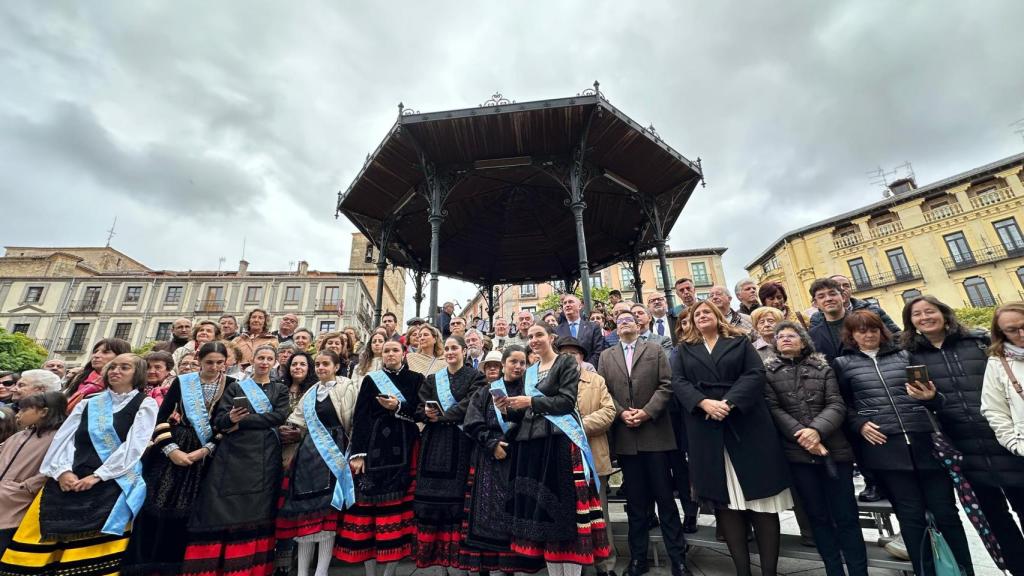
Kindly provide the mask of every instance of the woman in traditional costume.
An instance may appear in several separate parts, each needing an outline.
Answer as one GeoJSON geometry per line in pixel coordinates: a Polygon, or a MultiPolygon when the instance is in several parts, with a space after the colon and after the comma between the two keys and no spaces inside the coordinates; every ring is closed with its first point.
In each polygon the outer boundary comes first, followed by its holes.
{"type": "Polygon", "coordinates": [[[526,349],[516,345],[507,345],[501,355],[502,377],[479,389],[472,395],[464,422],[464,431],[475,444],[469,472],[460,545],[459,567],[474,572],[502,571],[507,573],[520,572],[536,572],[545,566],[543,560],[513,553],[510,548],[512,518],[506,509],[506,503],[511,497],[509,482],[510,459],[508,455],[515,428],[495,406],[494,398],[508,395],[521,396],[524,390],[523,378],[526,367],[526,349]]]}
{"type": "Polygon", "coordinates": [[[450,336],[445,340],[443,351],[446,367],[428,376],[419,393],[418,419],[425,422],[420,446],[414,503],[417,532],[416,563],[421,568],[432,566],[453,567],[458,566],[459,546],[463,510],[472,443],[469,437],[463,433],[462,426],[472,394],[485,385],[483,374],[465,362],[466,344],[462,337],[450,336]]]}
{"type": "Polygon", "coordinates": [[[327,576],[342,511],[353,504],[355,499],[353,478],[346,455],[357,393],[356,386],[347,378],[336,375],[340,359],[333,350],[322,350],[315,356],[315,368],[319,383],[306,391],[288,419],[288,424],[305,433],[286,475],[282,490],[282,504],[277,521],[277,536],[279,540],[293,538],[298,545],[298,576],[308,576],[314,549],[319,545],[315,576],[327,576]]]}
{"type": "Polygon", "coordinates": [[[146,499],[146,485],[143,479],[141,459],[153,433],[158,411],[156,401],[141,392],[146,384],[146,360],[131,353],[117,355],[103,368],[102,391],[79,402],[58,431],[44,457],[40,471],[48,477],[43,489],[33,502],[0,561],[0,575],[50,574],[98,575],[118,573],[130,534],[130,526],[146,499]]]}
{"type": "Polygon", "coordinates": [[[225,377],[227,350],[223,343],[215,341],[201,345],[198,354],[201,370],[174,378],[161,405],[153,438],[153,444],[144,461],[144,475],[148,488],[146,502],[135,526],[124,564],[126,574],[178,574],[185,553],[188,520],[219,437],[213,430],[212,411],[223,394],[226,385],[235,381],[225,377]]]}
{"type": "Polygon", "coordinates": [[[554,352],[555,329],[544,323],[536,323],[528,329],[528,343],[539,359],[525,372],[524,393],[499,400],[499,408],[507,410],[508,420],[519,423],[511,453],[511,550],[532,558],[543,558],[551,576],[579,576],[583,567],[608,556],[610,545],[596,487],[597,477],[588,443],[576,410],[579,368],[573,356],[554,352]]]}
{"type": "Polygon", "coordinates": [[[403,365],[401,343],[389,340],[383,347],[383,369],[369,373],[360,386],[353,418],[350,451],[350,464],[355,480],[356,504],[346,510],[335,546],[335,558],[352,563],[363,562],[367,576],[376,576],[376,562],[385,564],[384,576],[394,576],[398,561],[412,554],[415,537],[412,502],[415,488],[416,448],[419,432],[414,420],[424,376],[410,370],[403,365]]]}
{"type": "Polygon", "coordinates": [[[276,429],[289,415],[287,389],[282,383],[271,381],[270,372],[276,359],[274,346],[259,346],[253,353],[253,377],[227,385],[214,411],[213,428],[223,435],[199,491],[188,525],[188,544],[181,573],[188,575],[215,576],[227,574],[269,575],[273,570],[274,528],[282,466],[281,446],[276,429]]]}

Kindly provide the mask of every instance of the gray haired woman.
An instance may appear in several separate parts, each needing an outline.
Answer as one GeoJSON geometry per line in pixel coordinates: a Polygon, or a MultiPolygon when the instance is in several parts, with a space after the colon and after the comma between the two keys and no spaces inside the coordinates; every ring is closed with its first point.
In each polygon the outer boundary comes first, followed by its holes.
{"type": "Polygon", "coordinates": [[[835,376],[825,357],[815,352],[809,336],[803,326],[791,321],[782,321],[775,326],[774,344],[777,354],[765,362],[767,385],[765,389],[768,406],[781,436],[796,492],[810,521],[816,545],[829,576],[844,574],[843,560],[850,576],[867,574],[866,551],[859,524],[852,477],[853,451],[842,430],[846,408],[835,376]]]}

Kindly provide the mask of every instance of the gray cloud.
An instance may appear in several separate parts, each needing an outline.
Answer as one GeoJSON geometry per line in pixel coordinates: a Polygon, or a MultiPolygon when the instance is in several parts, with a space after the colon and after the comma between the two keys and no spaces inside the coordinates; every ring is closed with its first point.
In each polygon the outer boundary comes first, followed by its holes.
{"type": "MultiPolygon", "coordinates": [[[[298,5],[263,2],[136,4],[29,3],[0,5],[0,199],[6,209],[28,213],[5,226],[4,243],[97,243],[114,213],[121,215],[116,245],[155,267],[210,268],[222,254],[233,261],[244,236],[255,268],[279,268],[301,258],[324,270],[345,267],[351,224],[332,221],[334,192],[346,186],[394,120],[398,101],[423,111],[478,105],[497,89],[520,101],[574,94],[598,78],[611,101],[642,124],[651,123],[680,153],[703,157],[710,187],[697,191],[670,237],[674,248],[727,245],[726,273],[737,279],[744,264],[784,231],[879,198],[865,171],[912,161],[920,184],[1020,151],[1022,141],[1006,126],[1024,115],[1024,81],[1016,61],[1024,50],[1024,5],[1010,1],[966,5],[926,2],[642,3],[525,2],[494,5],[391,3],[385,7],[310,1],[298,5]]],[[[470,296],[473,288],[445,280],[441,299],[470,296]]]]}

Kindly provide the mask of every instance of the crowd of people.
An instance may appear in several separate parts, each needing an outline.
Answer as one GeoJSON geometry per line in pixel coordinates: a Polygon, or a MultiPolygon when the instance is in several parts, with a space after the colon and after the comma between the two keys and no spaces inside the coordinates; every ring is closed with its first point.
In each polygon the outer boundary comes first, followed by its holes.
{"type": "Polygon", "coordinates": [[[685,277],[673,286],[680,305],[670,308],[665,293],[649,294],[645,303],[624,301],[617,292],[588,312],[575,294],[563,294],[559,309],[538,315],[527,309],[488,324],[455,316],[449,303],[433,321],[412,320],[404,335],[390,311],[364,343],[354,328],[315,335],[287,313],[274,331],[267,311],[252,309],[244,319],[175,320],[171,337],[140,357],[121,339],[96,341],[87,364],[69,371],[59,358],[19,374],[0,372],[0,574],[289,574],[325,576],[332,560],[363,564],[367,576],[393,576],[401,559],[455,573],[513,572],[614,576],[617,557],[608,520],[609,480],[620,470],[628,528],[628,576],[646,574],[650,527],[660,524],[673,576],[687,575],[687,535],[697,532],[700,513],[712,515],[739,575],[751,574],[749,540],[756,540],[762,574],[776,574],[781,536],[779,513],[794,508],[806,543],[817,547],[828,575],[867,575],[867,557],[856,501],[889,498],[916,574],[935,574],[929,526],[938,529],[964,575],[974,570],[954,491],[969,485],[974,513],[987,520],[989,547],[1000,551],[1010,574],[1024,575],[1024,540],[1018,520],[1024,498],[1024,302],[1001,305],[987,331],[964,328],[950,307],[928,295],[906,302],[900,327],[876,304],[852,298],[849,279],[835,275],[811,283],[812,310],[794,310],[782,285],[744,280],[735,286],[738,310],[727,287],[715,285],[703,301],[685,277]],[[933,444],[939,430],[964,457],[951,471],[933,444]],[[863,476],[867,488],[855,494],[854,474],[863,476]]]}

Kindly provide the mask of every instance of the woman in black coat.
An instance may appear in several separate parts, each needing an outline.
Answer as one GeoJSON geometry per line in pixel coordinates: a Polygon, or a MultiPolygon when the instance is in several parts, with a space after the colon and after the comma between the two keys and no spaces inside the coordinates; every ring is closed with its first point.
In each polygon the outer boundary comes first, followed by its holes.
{"type": "Polygon", "coordinates": [[[511,551],[532,558],[541,558],[547,563],[549,573],[579,576],[583,566],[608,557],[610,545],[595,483],[596,471],[585,471],[588,464],[582,449],[589,451],[576,410],[579,368],[574,358],[567,354],[557,354],[553,347],[555,330],[546,323],[536,323],[528,329],[529,344],[540,360],[525,371],[523,395],[510,396],[498,401],[498,408],[506,412],[508,422],[518,424],[510,455],[511,492],[509,506],[511,513],[511,551]],[[578,432],[581,449],[556,423],[566,417],[575,419],[575,428],[565,427],[578,432]]]}
{"type": "Polygon", "coordinates": [[[852,434],[865,438],[861,463],[873,472],[889,495],[899,521],[905,544],[917,575],[934,574],[931,550],[926,533],[926,513],[930,512],[965,574],[974,574],[965,533],[955,504],[951,478],[932,455],[931,433],[933,429],[928,416],[928,408],[939,409],[944,399],[930,383],[907,384],[906,369],[910,364],[909,353],[891,345],[891,336],[879,316],[867,310],[857,310],[846,315],[841,335],[847,353],[835,359],[834,368],[847,405],[848,425],[852,434]]]}
{"type": "Polygon", "coordinates": [[[472,439],[463,433],[462,426],[471,398],[478,389],[485,386],[483,374],[465,362],[466,344],[461,336],[449,336],[444,343],[445,368],[427,376],[425,385],[420,388],[417,420],[424,422],[413,507],[417,528],[416,562],[419,569],[434,566],[453,567],[459,564],[459,545],[472,447],[472,439]]]}
{"type": "Polygon", "coordinates": [[[831,576],[867,576],[867,556],[859,520],[853,482],[853,451],[844,434],[843,427],[846,410],[835,376],[825,357],[815,352],[809,336],[804,328],[796,322],[784,321],[776,326],[773,338],[775,355],[765,364],[767,382],[766,395],[769,408],[776,423],[792,473],[794,488],[812,527],[815,543],[825,565],[826,574],[831,576]]]}
{"type": "Polygon", "coordinates": [[[246,572],[250,574],[267,574],[273,569],[274,529],[282,470],[281,446],[277,430],[290,413],[288,391],[282,383],[270,380],[270,372],[276,360],[275,349],[267,344],[256,348],[252,362],[253,378],[227,385],[216,406],[212,422],[214,430],[223,435],[203,480],[189,520],[189,541],[180,574],[220,574],[230,572],[246,572]],[[247,398],[253,410],[235,406],[234,398],[247,398]]]}
{"type": "Polygon", "coordinates": [[[739,576],[751,574],[746,526],[748,520],[754,527],[764,575],[774,575],[777,569],[780,529],[778,513],[792,507],[787,463],[765,400],[765,374],[762,360],[746,337],[728,324],[718,309],[709,302],[703,302],[689,309],[689,329],[672,360],[673,388],[680,403],[689,441],[689,459],[693,483],[698,499],[712,504],[739,576]]]}
{"type": "Polygon", "coordinates": [[[984,513],[1001,548],[1009,571],[1015,575],[1024,575],[1024,536],[1009,510],[1007,499],[1019,515],[1024,512],[1024,460],[1010,452],[998,442],[988,422],[981,413],[981,391],[988,359],[987,352],[990,341],[983,331],[968,331],[959,324],[952,309],[932,296],[918,296],[907,303],[903,312],[904,331],[900,334],[904,348],[910,352],[912,365],[927,365],[931,380],[946,400],[937,413],[944,432],[964,455],[963,468],[966,477],[972,484],[979,506],[984,513]]]}

